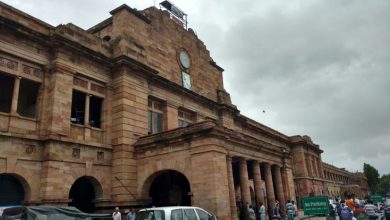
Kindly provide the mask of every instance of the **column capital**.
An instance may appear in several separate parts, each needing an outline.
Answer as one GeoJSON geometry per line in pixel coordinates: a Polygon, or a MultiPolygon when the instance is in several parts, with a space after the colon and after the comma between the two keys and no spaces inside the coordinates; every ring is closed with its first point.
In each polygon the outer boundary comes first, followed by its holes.
{"type": "Polygon", "coordinates": [[[261,164],[263,167],[268,169],[271,168],[271,164],[267,162],[262,162],[261,164]]]}
{"type": "Polygon", "coordinates": [[[237,157],[237,160],[240,162],[244,162],[248,161],[247,158],[241,157],[237,157]]]}
{"type": "Polygon", "coordinates": [[[227,156],[226,154],[226,160],[231,162],[232,160],[232,156],[228,154],[227,156]]]}

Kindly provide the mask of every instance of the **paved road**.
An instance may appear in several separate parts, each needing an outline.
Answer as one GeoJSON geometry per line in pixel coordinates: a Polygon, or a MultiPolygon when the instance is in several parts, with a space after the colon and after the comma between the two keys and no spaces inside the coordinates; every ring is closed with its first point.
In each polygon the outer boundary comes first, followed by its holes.
{"type": "MultiPolygon", "coordinates": [[[[326,220],[326,217],[310,216],[308,216],[304,215],[303,211],[299,211],[298,214],[298,216],[300,220],[303,219],[310,220],[308,219],[313,220],[326,220]]],[[[336,216],[336,220],[339,220],[339,218],[340,217],[336,216]]]]}

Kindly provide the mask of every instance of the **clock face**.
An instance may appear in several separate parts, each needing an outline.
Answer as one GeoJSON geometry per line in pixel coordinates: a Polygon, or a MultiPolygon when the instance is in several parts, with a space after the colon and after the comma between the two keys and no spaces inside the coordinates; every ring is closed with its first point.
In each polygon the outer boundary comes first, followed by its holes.
{"type": "Polygon", "coordinates": [[[181,51],[179,55],[179,59],[182,66],[187,69],[190,67],[191,63],[189,55],[186,51],[181,51]]]}
{"type": "Polygon", "coordinates": [[[187,89],[191,90],[192,85],[191,84],[191,77],[188,73],[184,72],[182,72],[182,75],[183,87],[187,89]]]}

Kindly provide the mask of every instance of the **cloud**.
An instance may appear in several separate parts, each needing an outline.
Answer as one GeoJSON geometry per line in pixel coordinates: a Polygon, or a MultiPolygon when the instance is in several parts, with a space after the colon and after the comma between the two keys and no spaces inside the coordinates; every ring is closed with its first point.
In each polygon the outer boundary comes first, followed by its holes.
{"type": "MultiPolygon", "coordinates": [[[[226,24],[213,48],[216,61],[225,68],[225,84],[232,96],[233,101],[243,113],[273,128],[289,135],[300,134],[308,134],[324,149],[323,160],[332,161],[335,165],[352,170],[362,170],[363,162],[367,162],[379,168],[381,173],[390,173],[385,158],[390,159],[390,148],[388,131],[390,126],[390,99],[386,98],[390,91],[390,42],[389,15],[390,3],[385,1],[366,2],[362,1],[315,1],[314,3],[303,5],[292,5],[279,9],[272,6],[262,14],[255,12],[235,17],[235,22],[226,24]],[[265,108],[266,114],[260,113],[265,108]]],[[[207,29],[201,30],[207,33],[207,29]]],[[[206,33],[206,45],[208,40],[206,33]]]]}

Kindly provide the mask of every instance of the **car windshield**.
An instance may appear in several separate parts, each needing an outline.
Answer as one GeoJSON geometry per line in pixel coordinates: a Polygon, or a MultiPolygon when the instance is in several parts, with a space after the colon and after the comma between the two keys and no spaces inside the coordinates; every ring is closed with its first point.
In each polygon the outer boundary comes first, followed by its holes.
{"type": "Polygon", "coordinates": [[[146,210],[139,212],[136,217],[136,220],[165,220],[164,213],[164,211],[160,210],[146,210]]]}

